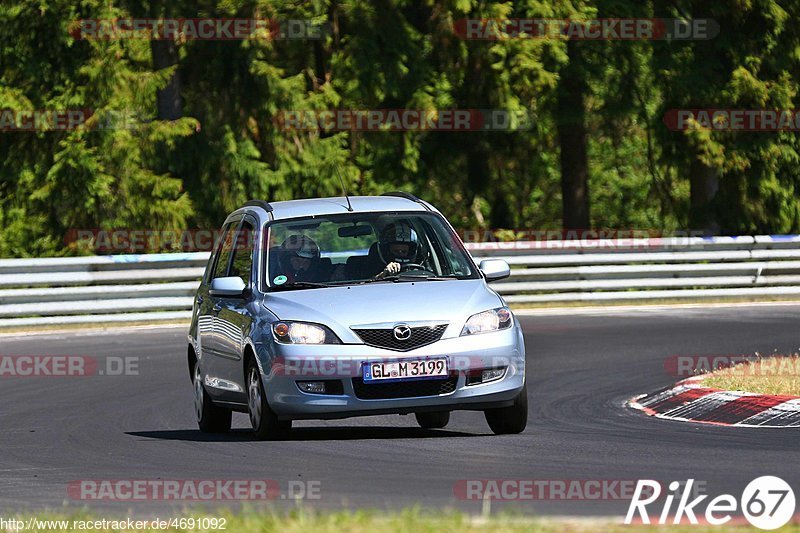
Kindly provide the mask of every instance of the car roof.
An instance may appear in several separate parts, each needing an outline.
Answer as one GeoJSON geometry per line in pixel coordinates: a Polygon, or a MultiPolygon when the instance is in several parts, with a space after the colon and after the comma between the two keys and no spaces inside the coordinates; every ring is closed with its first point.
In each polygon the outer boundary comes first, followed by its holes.
{"type": "MultiPolygon", "coordinates": [[[[288,201],[264,202],[261,208],[266,211],[268,206],[272,208],[272,216],[276,220],[318,215],[343,214],[348,212],[348,205],[345,197],[332,197],[328,198],[316,198],[292,200],[288,201]]],[[[392,211],[423,211],[434,210],[432,206],[419,200],[415,200],[410,197],[392,196],[350,196],[349,200],[354,212],[362,213],[392,211]]],[[[249,202],[249,208],[256,207],[253,202],[249,202]]]]}

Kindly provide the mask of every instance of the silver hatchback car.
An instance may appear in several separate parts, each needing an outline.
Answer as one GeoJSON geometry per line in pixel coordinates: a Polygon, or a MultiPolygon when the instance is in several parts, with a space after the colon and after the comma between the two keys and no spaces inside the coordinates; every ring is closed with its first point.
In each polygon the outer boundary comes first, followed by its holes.
{"type": "Polygon", "coordinates": [[[279,438],[290,430],[293,419],[332,419],[375,414],[414,414],[421,428],[445,428],[453,410],[482,410],[491,429],[496,434],[520,433],[526,428],[528,411],[525,381],[525,349],[521,328],[501,297],[486,284],[510,275],[509,265],[501,259],[486,259],[477,266],[444,216],[435,207],[407,193],[389,193],[376,197],[322,198],[278,202],[250,201],[227,217],[195,298],[188,341],[188,366],[193,383],[196,417],[202,432],[229,432],[232,411],[248,413],[256,436],[261,439],[279,438]]]}

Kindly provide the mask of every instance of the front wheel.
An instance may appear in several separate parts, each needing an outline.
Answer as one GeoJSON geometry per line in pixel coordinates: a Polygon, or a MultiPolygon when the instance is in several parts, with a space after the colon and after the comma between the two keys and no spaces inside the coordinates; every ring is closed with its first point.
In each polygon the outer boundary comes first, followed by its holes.
{"type": "Polygon", "coordinates": [[[519,395],[514,399],[514,403],[508,407],[489,409],[484,411],[485,418],[492,431],[496,434],[517,434],[522,432],[526,428],[528,415],[527,387],[525,385],[519,395]]]}
{"type": "Polygon", "coordinates": [[[230,431],[231,425],[232,411],[214,405],[205,390],[199,368],[199,361],[195,365],[193,378],[194,398],[194,402],[197,422],[200,430],[207,433],[226,433],[230,431]]]}
{"type": "Polygon", "coordinates": [[[442,411],[440,412],[419,412],[415,413],[416,420],[420,427],[426,429],[442,429],[448,425],[450,417],[450,411],[442,411]]]}
{"type": "Polygon", "coordinates": [[[258,440],[274,440],[286,434],[291,428],[292,422],[278,420],[277,416],[268,405],[261,378],[260,372],[256,363],[251,359],[248,369],[248,408],[249,416],[255,435],[258,440]]]}

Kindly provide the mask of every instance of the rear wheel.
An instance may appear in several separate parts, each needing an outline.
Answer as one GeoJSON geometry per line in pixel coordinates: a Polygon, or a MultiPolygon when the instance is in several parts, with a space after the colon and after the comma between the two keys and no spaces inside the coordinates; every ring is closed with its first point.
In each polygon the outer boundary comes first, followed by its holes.
{"type": "Polygon", "coordinates": [[[256,438],[260,440],[273,440],[285,435],[291,428],[292,424],[291,420],[287,421],[278,420],[277,415],[272,411],[267,402],[259,369],[255,361],[251,358],[248,368],[248,410],[250,419],[256,438]]]}
{"type": "Polygon", "coordinates": [[[214,405],[204,388],[199,367],[199,363],[195,363],[193,376],[194,402],[197,421],[200,431],[210,433],[225,433],[230,431],[231,425],[232,411],[214,405]]]}
{"type": "Polygon", "coordinates": [[[442,411],[440,412],[419,412],[415,413],[416,420],[420,427],[427,429],[440,429],[446,427],[449,422],[450,416],[450,411],[442,411]]]}
{"type": "Polygon", "coordinates": [[[515,398],[514,402],[511,406],[507,407],[492,409],[488,409],[484,411],[486,420],[492,431],[496,434],[514,434],[521,433],[526,428],[528,415],[527,386],[524,386],[520,394],[515,398]]]}

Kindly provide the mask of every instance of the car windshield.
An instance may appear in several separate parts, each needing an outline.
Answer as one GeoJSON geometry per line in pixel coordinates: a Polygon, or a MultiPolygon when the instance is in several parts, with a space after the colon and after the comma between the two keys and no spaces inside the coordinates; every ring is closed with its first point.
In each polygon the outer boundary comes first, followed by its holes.
{"type": "Polygon", "coordinates": [[[461,279],[474,279],[479,275],[459,239],[437,214],[431,213],[348,213],[319,217],[287,220],[273,223],[269,230],[267,281],[272,290],[302,289],[333,285],[377,282],[461,279]]]}

